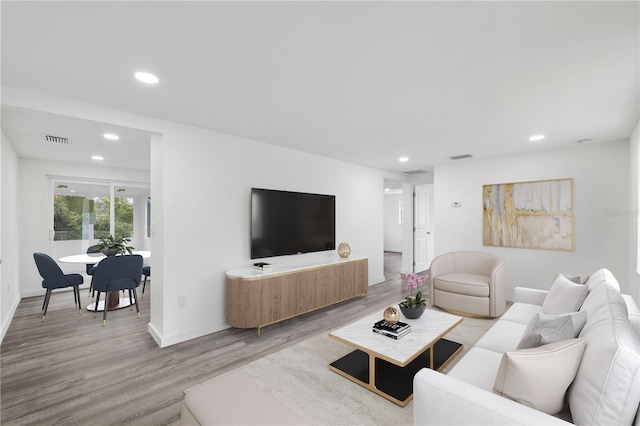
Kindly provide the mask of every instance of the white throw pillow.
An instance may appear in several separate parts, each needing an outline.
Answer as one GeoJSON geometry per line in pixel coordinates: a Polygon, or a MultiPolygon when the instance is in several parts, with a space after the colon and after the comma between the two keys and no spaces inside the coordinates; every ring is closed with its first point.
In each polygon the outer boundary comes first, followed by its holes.
{"type": "Polygon", "coordinates": [[[578,338],[556,342],[539,347],[506,352],[502,358],[493,389],[496,393],[548,414],[555,414],[562,411],[566,392],[577,372],[585,346],[585,338],[578,338]]]}
{"type": "Polygon", "coordinates": [[[587,296],[589,291],[589,286],[574,283],[559,273],[551,287],[543,303],[543,312],[547,314],[560,314],[574,312],[579,310],[587,296]]]}
{"type": "Polygon", "coordinates": [[[542,313],[537,313],[529,322],[523,334],[517,349],[523,349],[541,346],[558,341],[577,337],[587,321],[587,312],[574,312],[576,313],[557,315],[549,315],[542,313]]]}
{"type": "Polygon", "coordinates": [[[567,279],[575,283],[580,284],[586,284],[590,276],[590,275],[587,274],[583,275],[563,274],[567,279]]]}

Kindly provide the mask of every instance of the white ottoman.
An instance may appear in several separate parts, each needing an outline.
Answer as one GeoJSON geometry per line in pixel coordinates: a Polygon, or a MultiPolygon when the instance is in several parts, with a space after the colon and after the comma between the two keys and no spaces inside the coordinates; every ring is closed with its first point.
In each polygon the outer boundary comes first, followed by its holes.
{"type": "Polygon", "coordinates": [[[295,414],[279,400],[269,394],[247,377],[237,372],[231,372],[202,383],[186,390],[181,415],[181,425],[298,425],[305,424],[304,420],[295,414]]]}

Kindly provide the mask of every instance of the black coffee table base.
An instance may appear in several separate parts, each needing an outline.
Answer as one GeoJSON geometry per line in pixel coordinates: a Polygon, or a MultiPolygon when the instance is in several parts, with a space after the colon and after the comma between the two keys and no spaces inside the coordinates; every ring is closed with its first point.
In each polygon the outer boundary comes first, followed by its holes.
{"type": "MultiPolygon", "coordinates": [[[[403,406],[407,405],[413,398],[413,378],[420,369],[430,366],[430,353],[431,349],[427,349],[408,364],[402,367],[368,353],[361,350],[356,350],[331,363],[329,369],[375,392],[397,404],[403,406]],[[373,362],[373,371],[370,370],[373,362]]],[[[462,350],[462,344],[445,339],[441,339],[433,345],[434,356],[432,369],[440,371],[456,354],[462,350]]]]}

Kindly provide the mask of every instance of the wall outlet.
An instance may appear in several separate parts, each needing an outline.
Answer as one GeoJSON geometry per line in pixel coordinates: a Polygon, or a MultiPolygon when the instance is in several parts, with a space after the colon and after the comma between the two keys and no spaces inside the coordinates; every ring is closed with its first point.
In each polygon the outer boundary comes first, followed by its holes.
{"type": "Polygon", "coordinates": [[[184,296],[178,296],[178,308],[181,309],[185,309],[187,305],[187,297],[183,295],[184,296]]]}

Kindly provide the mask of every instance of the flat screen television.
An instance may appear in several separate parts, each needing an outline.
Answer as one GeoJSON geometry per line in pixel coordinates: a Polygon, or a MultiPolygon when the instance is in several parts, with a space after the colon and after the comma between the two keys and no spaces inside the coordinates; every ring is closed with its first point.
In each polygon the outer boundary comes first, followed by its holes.
{"type": "Polygon", "coordinates": [[[327,195],[252,188],[251,193],[251,259],[322,251],[335,249],[335,196],[327,195]]]}

